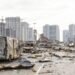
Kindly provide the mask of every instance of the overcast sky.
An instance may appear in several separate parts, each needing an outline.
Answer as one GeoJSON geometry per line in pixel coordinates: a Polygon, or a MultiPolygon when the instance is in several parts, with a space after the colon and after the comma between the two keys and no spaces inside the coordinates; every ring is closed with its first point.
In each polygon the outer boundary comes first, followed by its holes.
{"type": "MultiPolygon", "coordinates": [[[[74,23],[75,23],[75,0],[0,0],[0,17],[3,16],[5,17],[10,16],[19,16],[26,21],[29,22],[30,25],[33,26],[33,23],[36,23],[35,29],[36,27],[38,31],[40,34],[42,31],[42,26],[45,24],[51,24],[49,25],[55,24],[60,26],[60,30],[62,31],[64,29],[68,29],[68,25],[74,23]]],[[[62,36],[62,33],[61,34],[62,36]]]]}

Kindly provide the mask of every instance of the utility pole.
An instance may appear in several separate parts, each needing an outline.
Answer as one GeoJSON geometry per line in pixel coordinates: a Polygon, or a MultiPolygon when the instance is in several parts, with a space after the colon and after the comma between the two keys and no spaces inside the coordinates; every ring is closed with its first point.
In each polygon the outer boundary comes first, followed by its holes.
{"type": "Polygon", "coordinates": [[[36,23],[32,23],[34,24],[34,44],[36,44],[36,34],[37,32],[35,28],[36,23]]]}
{"type": "Polygon", "coordinates": [[[36,23],[33,23],[34,27],[34,35],[33,33],[34,37],[33,35],[34,39],[34,45],[33,49],[35,52],[36,48],[36,38],[35,27],[36,23]]]}

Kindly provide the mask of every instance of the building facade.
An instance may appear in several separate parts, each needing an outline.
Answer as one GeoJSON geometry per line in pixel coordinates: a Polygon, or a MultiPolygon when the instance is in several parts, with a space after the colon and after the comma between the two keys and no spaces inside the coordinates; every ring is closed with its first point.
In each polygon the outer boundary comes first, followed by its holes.
{"type": "Polygon", "coordinates": [[[60,37],[59,33],[59,29],[58,25],[48,25],[48,24],[43,27],[43,32],[44,36],[48,38],[50,40],[59,40],[59,35],[60,37]]]}
{"type": "Polygon", "coordinates": [[[68,43],[69,41],[69,30],[64,30],[63,33],[63,41],[64,43],[68,43]]]}
{"type": "Polygon", "coordinates": [[[71,41],[75,41],[75,24],[70,24],[69,27],[69,40],[71,41]]]}
{"type": "Polygon", "coordinates": [[[10,37],[14,37],[20,40],[21,38],[21,32],[20,27],[21,29],[20,21],[20,17],[7,17],[5,18],[6,24],[6,28],[9,32],[10,30],[10,36],[9,34],[10,37]],[[14,35],[13,33],[14,31],[14,35]],[[12,35],[13,36],[11,36],[11,35],[12,35]]]}
{"type": "Polygon", "coordinates": [[[26,41],[28,40],[28,34],[29,24],[26,22],[21,22],[21,36],[22,36],[21,40],[26,41]]]}
{"type": "Polygon", "coordinates": [[[50,30],[50,25],[49,24],[45,24],[47,25],[43,26],[43,35],[49,39],[50,39],[50,32],[49,34],[50,30]]]}
{"type": "Polygon", "coordinates": [[[51,25],[50,28],[50,32],[49,30],[50,35],[50,39],[53,40],[60,40],[59,37],[59,29],[58,25],[51,25]]]}
{"type": "Polygon", "coordinates": [[[63,41],[66,43],[70,43],[71,42],[75,43],[75,24],[70,24],[69,26],[69,30],[64,30],[63,33],[63,41]]]}
{"type": "Polygon", "coordinates": [[[32,29],[34,28],[29,27],[29,24],[26,22],[21,22],[21,36],[22,36],[21,40],[26,41],[32,41],[32,42],[37,40],[37,30],[32,29]]]}
{"type": "Polygon", "coordinates": [[[6,35],[5,32],[5,23],[4,22],[0,22],[0,36],[5,36],[6,35]]]}
{"type": "Polygon", "coordinates": [[[6,36],[11,37],[15,37],[16,35],[14,30],[10,28],[6,28],[6,36]]]}
{"type": "Polygon", "coordinates": [[[28,41],[35,41],[34,38],[34,32],[33,28],[29,28],[28,31],[28,41]]]}

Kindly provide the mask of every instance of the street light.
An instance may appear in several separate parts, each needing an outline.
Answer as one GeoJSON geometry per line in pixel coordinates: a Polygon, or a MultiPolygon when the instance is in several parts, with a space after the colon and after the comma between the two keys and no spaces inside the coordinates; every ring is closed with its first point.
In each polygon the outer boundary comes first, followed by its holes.
{"type": "Polygon", "coordinates": [[[34,44],[36,44],[36,32],[35,27],[36,23],[33,23],[34,27],[34,44]]]}
{"type": "Polygon", "coordinates": [[[36,50],[36,32],[35,27],[36,23],[33,23],[34,26],[33,29],[34,32],[33,33],[34,37],[33,35],[34,39],[34,45],[33,50],[36,50]]]}

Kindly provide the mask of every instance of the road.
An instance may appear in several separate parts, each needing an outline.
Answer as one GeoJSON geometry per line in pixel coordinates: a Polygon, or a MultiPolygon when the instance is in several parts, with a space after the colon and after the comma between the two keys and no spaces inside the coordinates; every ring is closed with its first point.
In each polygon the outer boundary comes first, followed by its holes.
{"type": "MultiPolygon", "coordinates": [[[[53,58],[49,59],[53,61],[51,62],[39,63],[38,60],[40,57],[36,58],[29,58],[27,59],[34,62],[32,63],[36,63],[35,64],[34,68],[28,70],[24,69],[18,70],[12,70],[4,71],[0,71],[0,75],[75,75],[75,58],[74,58],[70,60],[69,58],[64,58],[60,59],[56,57],[51,57],[53,58]]],[[[10,64],[11,65],[16,64],[19,62],[17,61],[11,63],[10,64]]],[[[23,56],[24,58],[27,56],[23,56]]],[[[9,63],[7,64],[8,66],[9,64],[9,63]]]]}

